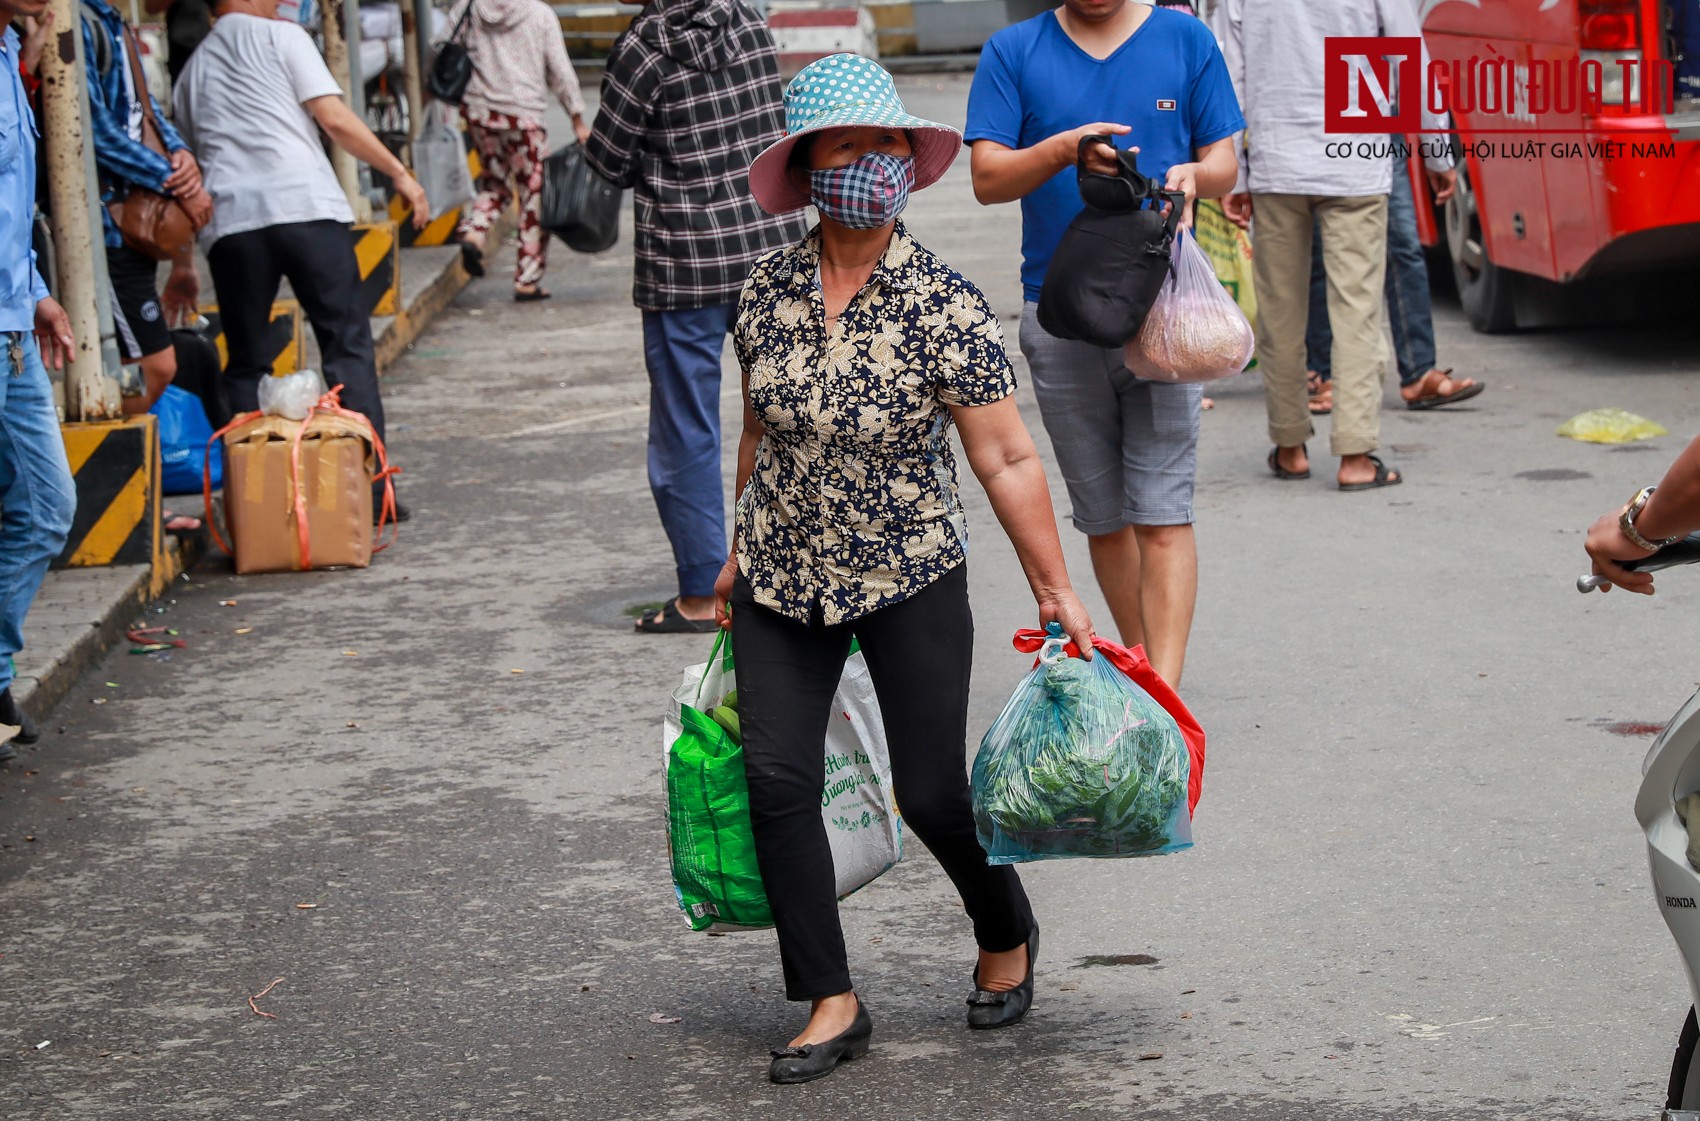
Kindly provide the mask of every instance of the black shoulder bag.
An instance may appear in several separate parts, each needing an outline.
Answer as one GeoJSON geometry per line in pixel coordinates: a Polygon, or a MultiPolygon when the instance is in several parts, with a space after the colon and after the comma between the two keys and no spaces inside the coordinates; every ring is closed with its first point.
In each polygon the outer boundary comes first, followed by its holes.
{"type": "Polygon", "coordinates": [[[1134,152],[1118,148],[1119,171],[1111,177],[1086,171],[1086,151],[1095,142],[1114,146],[1110,135],[1083,137],[1077,153],[1077,180],[1085,207],[1066,230],[1050,262],[1036,311],[1042,328],[1055,337],[1119,349],[1139,331],[1169,269],[1173,239],[1185,204],[1184,192],[1163,191],[1158,182],[1139,173],[1134,152]],[[1165,201],[1171,204],[1166,216],[1160,208],[1165,201]]]}
{"type": "Polygon", "coordinates": [[[472,12],[473,2],[469,1],[449,38],[438,48],[427,76],[427,88],[432,97],[444,102],[457,105],[461,103],[473,72],[473,65],[469,54],[461,40],[472,12]]]}

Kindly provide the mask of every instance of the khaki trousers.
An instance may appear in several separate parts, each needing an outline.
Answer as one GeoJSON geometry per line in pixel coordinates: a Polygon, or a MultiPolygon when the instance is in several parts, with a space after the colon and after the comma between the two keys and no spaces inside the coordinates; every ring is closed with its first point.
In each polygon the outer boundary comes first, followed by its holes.
{"type": "Polygon", "coordinates": [[[1270,439],[1280,448],[1304,444],[1315,432],[1307,404],[1305,347],[1313,224],[1320,224],[1330,320],[1333,330],[1333,405],[1330,448],[1335,457],[1369,453],[1378,449],[1382,382],[1387,360],[1383,339],[1382,309],[1386,251],[1387,196],[1339,197],[1313,195],[1255,194],[1254,280],[1258,303],[1256,331],[1258,362],[1263,374],[1270,439]]]}

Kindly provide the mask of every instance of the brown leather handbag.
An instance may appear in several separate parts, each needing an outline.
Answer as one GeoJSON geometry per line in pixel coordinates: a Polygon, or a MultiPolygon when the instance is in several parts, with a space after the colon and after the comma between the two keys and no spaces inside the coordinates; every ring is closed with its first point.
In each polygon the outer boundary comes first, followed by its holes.
{"type": "MultiPolygon", "coordinates": [[[[191,252],[198,227],[185,209],[174,199],[132,183],[122,195],[106,205],[128,247],[157,260],[173,260],[191,252]]],[[[170,158],[156,118],[132,30],[126,25],[123,34],[134,95],[140,99],[142,108],[142,142],[148,149],[170,158]]]]}

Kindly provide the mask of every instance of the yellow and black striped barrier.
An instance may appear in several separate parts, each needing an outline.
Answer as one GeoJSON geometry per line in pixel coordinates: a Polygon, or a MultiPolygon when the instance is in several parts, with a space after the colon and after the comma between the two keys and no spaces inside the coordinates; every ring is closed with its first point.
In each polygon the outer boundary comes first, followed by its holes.
{"type": "Polygon", "coordinates": [[[62,432],[76,488],[77,507],[68,544],[55,563],[55,568],[127,564],[160,565],[163,551],[159,460],[154,416],[144,414],[113,422],[63,424],[62,432]]]}
{"type": "Polygon", "coordinates": [[[454,208],[429,221],[423,229],[415,230],[411,221],[411,207],[399,195],[390,197],[388,207],[389,218],[397,225],[402,248],[442,246],[450,242],[459,223],[462,212],[460,208],[454,208]]]}
{"type": "Polygon", "coordinates": [[[361,305],[369,316],[395,316],[401,310],[400,289],[399,243],[395,221],[353,226],[355,249],[360,274],[359,297],[361,305]]]}
{"type": "MultiPolygon", "coordinates": [[[[265,353],[271,356],[271,372],[280,375],[293,373],[300,369],[305,352],[304,315],[298,302],[294,300],[280,300],[273,305],[264,343],[265,353]]],[[[228,346],[224,335],[217,305],[203,305],[198,311],[210,321],[206,332],[215,342],[221,372],[228,364],[228,346]]]]}
{"type": "MultiPolygon", "coordinates": [[[[388,205],[388,216],[397,226],[401,248],[442,246],[451,243],[464,211],[461,207],[454,208],[429,221],[422,230],[415,230],[411,222],[412,208],[398,195],[391,195],[388,205]]],[[[468,147],[467,160],[471,177],[475,183],[481,169],[481,163],[477,151],[468,147]]]]}

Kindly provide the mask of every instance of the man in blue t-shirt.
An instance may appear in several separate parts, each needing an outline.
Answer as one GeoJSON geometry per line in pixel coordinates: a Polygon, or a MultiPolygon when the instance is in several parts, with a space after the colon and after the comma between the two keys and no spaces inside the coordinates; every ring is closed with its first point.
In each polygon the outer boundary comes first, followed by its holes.
{"type": "MultiPolygon", "coordinates": [[[[971,145],[975,195],[983,204],[1022,201],[1024,309],[1019,335],[1043,418],[1067,485],[1075,527],[1087,534],[1096,575],[1125,645],[1145,644],[1154,669],[1178,686],[1196,598],[1197,562],[1192,526],[1201,386],[1138,381],[1123,365],[1121,351],[1050,336],[1037,321],[1036,304],[1047,268],[1065,230],[1083,206],[1074,177],[1078,143],[1085,135],[1114,134],[1136,152],[1141,170],[1193,198],[1222,196],[1233,188],[1238,168],[1233,138],[1245,125],[1222,55],[1208,28],[1193,16],[1126,0],[1064,0],[1063,6],[998,32],[984,47],[969,99],[965,138],[971,145]]],[[[1112,175],[1118,166],[1107,144],[1088,149],[1088,169],[1112,175]]]]}

